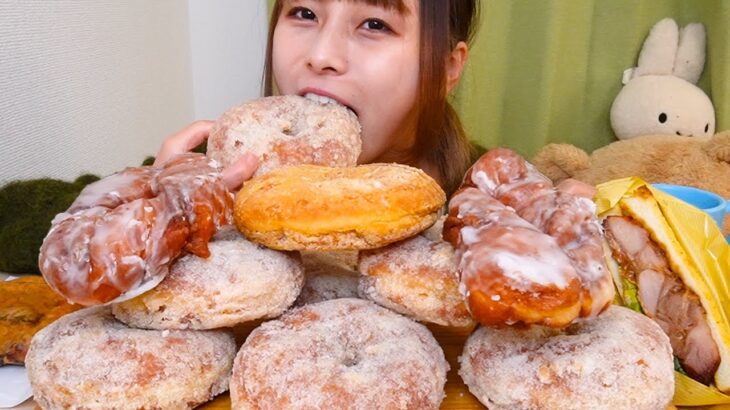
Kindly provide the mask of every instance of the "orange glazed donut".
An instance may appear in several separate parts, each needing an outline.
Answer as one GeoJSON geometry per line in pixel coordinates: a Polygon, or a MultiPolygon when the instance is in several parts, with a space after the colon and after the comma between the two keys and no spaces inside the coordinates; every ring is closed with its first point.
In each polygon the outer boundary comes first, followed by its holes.
{"type": "Polygon", "coordinates": [[[167,274],[169,264],[184,250],[202,257],[209,256],[207,244],[217,228],[231,221],[232,197],[223,184],[217,164],[203,155],[189,153],[174,158],[161,167],[145,167],[131,168],[103,179],[87,186],[67,211],[56,216],[40,250],[39,267],[45,279],[53,289],[71,301],[84,305],[91,305],[128,299],[155,287],[167,274]]]}
{"type": "Polygon", "coordinates": [[[345,107],[334,103],[325,104],[294,95],[259,98],[230,109],[220,117],[212,129],[207,143],[207,155],[218,161],[225,167],[231,164],[243,154],[249,152],[258,156],[260,163],[255,175],[262,175],[276,168],[289,165],[311,164],[338,167],[355,166],[361,151],[360,126],[355,115],[345,107]]]}
{"type": "Polygon", "coordinates": [[[361,252],[358,269],[362,274],[359,285],[359,294],[364,297],[388,308],[417,320],[447,326],[465,327],[475,325],[474,321],[467,309],[463,298],[459,291],[458,266],[452,246],[448,243],[427,238],[424,234],[378,249],[361,252]]]}
{"type": "Polygon", "coordinates": [[[674,369],[671,345],[660,327],[649,318],[626,308],[613,305],[598,317],[573,323],[563,331],[537,326],[526,328],[496,328],[481,327],[470,336],[459,359],[461,366],[459,373],[471,392],[491,410],[562,409],[566,410],[601,409],[631,409],[666,410],[674,394],[674,369]]]}
{"type": "Polygon", "coordinates": [[[236,196],[234,215],[236,226],[248,238],[273,249],[288,250],[347,250],[374,249],[413,236],[434,223],[445,200],[445,194],[436,181],[419,169],[399,164],[369,164],[346,168],[337,168],[309,165],[292,166],[275,170],[247,182],[236,196]]]}
{"type": "Polygon", "coordinates": [[[207,259],[191,254],[181,257],[172,264],[170,272],[157,287],[132,299],[112,305],[114,315],[119,320],[132,327],[155,329],[209,329],[232,326],[252,320],[279,316],[293,303],[301,291],[304,278],[304,270],[298,254],[276,251],[248,241],[232,226],[227,226],[218,231],[209,244],[211,254],[207,259]]]}
{"type": "Polygon", "coordinates": [[[507,149],[494,149],[482,156],[467,172],[462,186],[449,202],[449,215],[444,224],[443,237],[455,246],[464,290],[471,313],[481,324],[495,326],[519,323],[564,327],[578,317],[595,317],[613,301],[614,285],[604,259],[602,230],[595,214],[595,205],[590,200],[553,187],[553,183],[517,154],[507,149]]]}
{"type": "Polygon", "coordinates": [[[277,320],[266,322],[252,332],[236,356],[230,389],[233,409],[364,409],[438,409],[444,395],[444,387],[449,366],[440,347],[426,327],[367,301],[356,299],[336,299],[304,306],[289,312],[277,320]]]}
{"type": "Polygon", "coordinates": [[[228,331],[156,331],[130,328],[115,320],[109,307],[96,305],[63,317],[41,331],[33,338],[26,360],[26,365],[35,401],[44,409],[190,409],[227,390],[236,349],[232,333],[228,331]]]}

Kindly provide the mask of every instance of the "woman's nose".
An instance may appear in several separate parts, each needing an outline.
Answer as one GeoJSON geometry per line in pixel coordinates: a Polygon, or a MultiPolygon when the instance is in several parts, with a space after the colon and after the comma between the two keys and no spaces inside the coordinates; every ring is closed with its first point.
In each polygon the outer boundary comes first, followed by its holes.
{"type": "Polygon", "coordinates": [[[307,63],[309,68],[319,73],[324,73],[343,74],[347,69],[348,62],[347,55],[347,46],[345,36],[337,33],[331,30],[322,30],[311,45],[307,63]]]}

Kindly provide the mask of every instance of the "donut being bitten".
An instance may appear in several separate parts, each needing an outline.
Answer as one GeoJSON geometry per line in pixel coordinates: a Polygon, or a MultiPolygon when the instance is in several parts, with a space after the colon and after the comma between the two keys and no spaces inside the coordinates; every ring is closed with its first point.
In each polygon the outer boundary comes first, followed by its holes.
{"type": "Polygon", "coordinates": [[[97,306],[78,311],[63,317],[39,332],[33,339],[26,360],[26,367],[36,403],[43,409],[190,409],[227,390],[236,349],[235,341],[231,332],[222,330],[208,331],[157,331],[130,328],[115,320],[108,306],[97,306]]]}
{"type": "Polygon", "coordinates": [[[215,162],[200,154],[189,153],[174,158],[160,167],[145,167],[131,168],[88,185],[67,211],[56,216],[40,250],[39,267],[48,284],[56,291],[71,301],[84,305],[98,304],[131,298],[157,285],[167,275],[169,264],[184,250],[203,257],[210,255],[206,244],[218,228],[231,220],[232,198],[222,181],[220,170],[215,162]]]}
{"type": "Polygon", "coordinates": [[[254,153],[259,159],[259,166],[254,175],[262,175],[274,169],[285,166],[307,164],[337,167],[346,167],[355,166],[361,151],[360,126],[355,115],[345,107],[334,103],[325,104],[294,95],[266,97],[252,100],[230,109],[219,118],[211,130],[207,146],[207,155],[227,167],[245,153],[254,153]]]}
{"type": "Polygon", "coordinates": [[[664,410],[669,405],[674,393],[674,369],[671,345],[660,327],[647,317],[623,307],[611,306],[598,317],[577,322],[561,331],[540,326],[499,328],[481,327],[470,336],[459,359],[461,366],[459,373],[471,392],[491,410],[563,409],[567,410],[600,409],[633,409],[664,410]]]}
{"type": "Polygon", "coordinates": [[[111,305],[115,317],[130,326],[151,329],[211,329],[231,326],[252,320],[279,316],[295,301],[303,286],[304,270],[298,254],[277,251],[249,242],[232,225],[221,229],[208,244],[211,254],[207,259],[191,254],[181,257],[172,264],[170,272],[157,287],[132,299],[111,305]]]}
{"type": "Polygon", "coordinates": [[[292,166],[275,170],[247,182],[236,196],[234,214],[236,226],[248,238],[273,249],[288,250],[345,250],[374,249],[414,235],[433,224],[440,208],[445,201],[445,194],[436,181],[419,169],[399,164],[370,164],[347,168],[337,168],[308,165],[292,166]]]}
{"type": "Polygon", "coordinates": [[[278,319],[264,323],[250,334],[235,359],[230,388],[232,409],[361,409],[438,409],[443,398],[448,366],[441,348],[426,327],[368,301],[356,299],[336,299],[295,308],[278,319]]]}
{"type": "Polygon", "coordinates": [[[595,214],[595,205],[589,200],[553,187],[551,182],[517,154],[507,149],[490,150],[470,168],[459,191],[452,198],[449,205],[449,215],[444,225],[443,238],[456,246],[459,268],[470,310],[479,322],[486,325],[541,324],[553,327],[564,327],[578,317],[594,317],[613,301],[614,287],[603,257],[602,229],[595,214]]]}
{"type": "Polygon", "coordinates": [[[411,238],[379,249],[362,252],[358,268],[362,275],[360,279],[359,292],[362,296],[388,308],[417,320],[447,326],[465,327],[474,325],[474,321],[467,309],[463,298],[458,289],[459,285],[457,263],[453,248],[448,242],[430,240],[422,234],[411,238]]]}

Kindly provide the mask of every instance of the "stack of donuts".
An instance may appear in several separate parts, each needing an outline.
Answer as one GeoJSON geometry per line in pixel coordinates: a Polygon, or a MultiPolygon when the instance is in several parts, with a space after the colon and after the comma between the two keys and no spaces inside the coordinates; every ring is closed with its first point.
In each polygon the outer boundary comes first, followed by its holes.
{"type": "Polygon", "coordinates": [[[602,256],[602,233],[590,201],[555,187],[522,158],[508,150],[491,150],[472,167],[441,218],[446,196],[436,182],[419,169],[397,164],[356,165],[361,145],[357,117],[345,107],[285,95],[251,101],[225,112],[211,131],[207,154],[185,154],[159,167],[132,168],[88,186],[66,213],[57,215],[41,249],[40,268],[51,287],[71,301],[90,306],[58,320],[34,336],[26,361],[36,401],[43,408],[193,408],[229,388],[233,409],[346,408],[439,409],[449,365],[440,346],[424,323],[474,329],[461,357],[461,377],[480,401],[491,408],[663,408],[671,398],[673,387],[671,349],[662,331],[649,318],[612,306],[613,286],[602,256]],[[258,155],[261,164],[255,176],[235,195],[224,188],[220,170],[246,151],[258,155]],[[230,328],[246,322],[260,323],[238,347],[230,328]],[[657,386],[649,393],[641,386],[657,386]]]}

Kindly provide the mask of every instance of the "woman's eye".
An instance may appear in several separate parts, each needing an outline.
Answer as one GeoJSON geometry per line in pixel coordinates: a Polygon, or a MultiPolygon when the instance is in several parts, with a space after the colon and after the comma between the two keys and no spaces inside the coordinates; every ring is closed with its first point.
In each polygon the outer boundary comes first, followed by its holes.
{"type": "Polygon", "coordinates": [[[363,27],[368,30],[377,31],[388,31],[391,29],[381,20],[373,18],[372,18],[365,21],[362,26],[363,27]]]}
{"type": "Polygon", "coordinates": [[[316,16],[312,10],[302,7],[295,7],[290,11],[290,15],[300,19],[307,20],[315,20],[316,16]]]}

